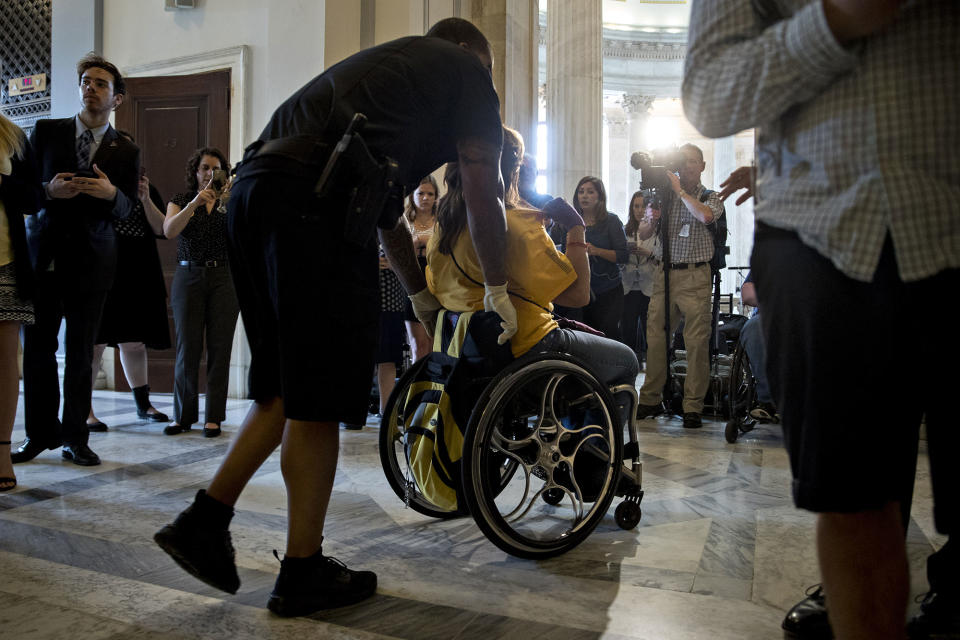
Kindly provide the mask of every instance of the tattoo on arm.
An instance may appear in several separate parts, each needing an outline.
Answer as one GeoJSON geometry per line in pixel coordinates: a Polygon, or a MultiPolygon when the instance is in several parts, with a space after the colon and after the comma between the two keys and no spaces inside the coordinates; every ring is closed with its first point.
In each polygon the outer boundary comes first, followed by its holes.
{"type": "Polygon", "coordinates": [[[411,236],[405,224],[399,221],[393,230],[378,229],[379,237],[387,257],[405,289],[409,295],[419,292],[426,286],[426,282],[418,264],[414,250],[411,236]]]}

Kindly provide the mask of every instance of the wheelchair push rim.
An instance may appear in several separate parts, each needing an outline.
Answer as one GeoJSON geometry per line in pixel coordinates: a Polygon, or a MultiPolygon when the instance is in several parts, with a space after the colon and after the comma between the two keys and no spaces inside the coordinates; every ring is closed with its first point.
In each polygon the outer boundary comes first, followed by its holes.
{"type": "Polygon", "coordinates": [[[509,554],[529,558],[544,558],[564,553],[584,540],[605,515],[613,499],[622,466],[622,434],[615,403],[609,390],[582,363],[552,353],[517,360],[485,388],[470,419],[464,446],[463,477],[465,499],[473,517],[488,539],[509,554]],[[558,505],[551,504],[558,491],[563,494],[558,505]]]}

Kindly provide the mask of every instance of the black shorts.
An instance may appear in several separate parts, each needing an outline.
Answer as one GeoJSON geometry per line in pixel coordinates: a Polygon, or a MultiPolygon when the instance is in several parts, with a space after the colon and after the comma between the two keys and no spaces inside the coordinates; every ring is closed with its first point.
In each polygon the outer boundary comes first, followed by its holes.
{"type": "Polygon", "coordinates": [[[960,269],[947,270],[922,281],[904,283],[899,277],[892,243],[888,237],[873,282],[859,282],[844,275],[825,257],[803,244],[796,234],[758,223],[751,265],[763,313],[762,319],[767,348],[767,372],[782,421],[794,480],[793,489],[796,506],[818,512],[850,512],[875,509],[893,500],[905,501],[911,494],[918,444],[918,427],[925,413],[937,528],[944,533],[957,532],[959,467],[953,459],[960,448],[960,433],[952,416],[960,342],[951,311],[955,294],[960,288],[960,269]]]}
{"type": "Polygon", "coordinates": [[[366,418],[376,346],[380,303],[376,233],[364,247],[344,240],[343,234],[347,197],[341,193],[320,201],[312,193],[321,168],[278,156],[257,156],[243,165],[231,190],[228,220],[228,235],[231,265],[244,326],[250,346],[249,396],[260,402],[282,396],[286,418],[301,420],[363,424],[366,418]]]}

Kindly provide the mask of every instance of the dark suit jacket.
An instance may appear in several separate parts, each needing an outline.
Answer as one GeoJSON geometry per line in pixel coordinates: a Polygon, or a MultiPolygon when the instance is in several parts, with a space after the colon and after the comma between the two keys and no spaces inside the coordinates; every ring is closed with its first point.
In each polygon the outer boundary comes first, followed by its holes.
{"type": "Polygon", "coordinates": [[[9,235],[13,249],[17,292],[22,299],[31,299],[33,292],[34,278],[26,242],[24,216],[35,214],[41,207],[44,196],[31,146],[25,140],[23,157],[19,158],[15,156],[11,158],[12,171],[9,176],[5,175],[0,183],[0,199],[3,203],[8,223],[9,235]]]}
{"type": "MultiPolygon", "coordinates": [[[[130,215],[137,195],[140,165],[140,148],[119,135],[111,125],[107,130],[91,163],[98,166],[118,189],[115,200],[109,201],[81,194],[69,199],[45,199],[41,211],[27,221],[27,239],[33,268],[39,273],[45,271],[53,259],[58,281],[67,291],[78,292],[109,290],[112,285],[116,263],[116,240],[112,221],[130,215]]],[[[41,182],[49,182],[58,172],[73,172],[77,170],[75,116],[64,119],[37,121],[29,141],[38,161],[41,182]]]]}

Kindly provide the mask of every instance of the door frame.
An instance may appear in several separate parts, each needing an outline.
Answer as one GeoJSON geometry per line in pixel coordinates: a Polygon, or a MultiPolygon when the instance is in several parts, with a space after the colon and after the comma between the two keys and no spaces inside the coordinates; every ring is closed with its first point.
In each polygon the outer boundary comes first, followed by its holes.
{"type": "MultiPolygon", "coordinates": [[[[232,47],[125,67],[125,76],[133,77],[188,75],[226,69],[231,70],[231,93],[229,126],[230,162],[233,166],[241,159],[246,145],[246,128],[248,120],[250,57],[250,48],[247,44],[232,47]]],[[[228,385],[228,398],[246,398],[248,373],[251,357],[243,326],[242,319],[238,320],[233,340],[228,385]]],[[[116,389],[113,377],[115,366],[109,366],[104,355],[104,369],[107,373],[107,388],[116,389]]]]}
{"type": "Polygon", "coordinates": [[[248,95],[250,64],[250,48],[247,44],[239,46],[129,66],[125,70],[128,77],[187,75],[227,69],[231,70],[230,133],[230,162],[233,166],[241,159],[246,146],[245,140],[248,117],[248,95]]]}

